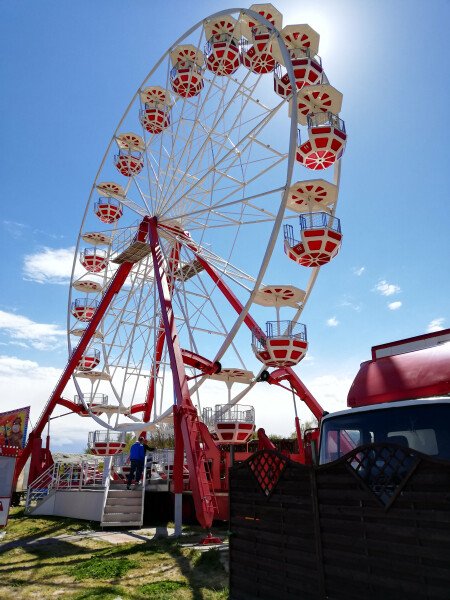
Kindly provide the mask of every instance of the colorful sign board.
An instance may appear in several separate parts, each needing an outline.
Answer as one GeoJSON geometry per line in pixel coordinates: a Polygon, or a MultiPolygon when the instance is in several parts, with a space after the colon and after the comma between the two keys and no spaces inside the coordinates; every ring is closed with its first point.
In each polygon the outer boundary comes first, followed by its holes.
{"type": "Polygon", "coordinates": [[[11,498],[16,459],[13,457],[0,456],[0,528],[5,526],[7,522],[11,498]]]}
{"type": "Polygon", "coordinates": [[[22,407],[24,408],[15,409],[11,411],[0,413],[0,447],[13,447],[21,449],[25,447],[30,407],[22,407]]]}

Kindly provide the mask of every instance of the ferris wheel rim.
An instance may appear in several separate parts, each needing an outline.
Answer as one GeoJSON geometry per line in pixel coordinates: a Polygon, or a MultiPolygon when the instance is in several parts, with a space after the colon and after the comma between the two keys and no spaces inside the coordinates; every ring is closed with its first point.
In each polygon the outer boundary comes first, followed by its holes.
{"type": "MultiPolygon", "coordinates": [[[[72,348],[70,333],[70,306],[72,301],[74,276],[83,228],[102,171],[121,127],[138,98],[140,91],[153,74],[163,63],[170,53],[171,49],[182,42],[203,25],[205,21],[226,15],[230,15],[235,13],[248,14],[265,25],[278,40],[281,52],[284,58],[291,83],[295,83],[294,73],[287,49],[279,31],[268,22],[264,17],[253,11],[243,8],[233,8],[216,12],[203,19],[184,33],[161,57],[155,64],[136,91],[118,124],[112,136],[95,177],[83,217],[76,246],[69,295],[69,306],[67,322],[68,326],[68,347],[70,352],[72,348]]],[[[213,360],[220,360],[233,341],[245,318],[251,308],[268,266],[278,237],[285,211],[288,195],[289,186],[292,181],[293,170],[295,162],[295,154],[297,135],[297,107],[294,101],[292,112],[290,116],[291,121],[286,176],[286,182],[283,189],[282,199],[271,233],[258,274],[254,281],[253,289],[241,312],[236,319],[220,349],[219,349],[213,360]]],[[[307,299],[316,280],[320,267],[313,269],[307,289],[307,299]]],[[[94,418],[99,424],[109,427],[100,419],[88,408],[90,416],[94,418]]],[[[306,304],[306,299],[294,318],[298,319],[306,304]]],[[[126,186],[126,191],[133,184],[131,176],[126,186]]],[[[74,375],[75,386],[81,394],[81,391],[74,375]]],[[[340,160],[335,164],[335,173],[340,164],[340,160]]],[[[248,385],[248,391],[254,385],[248,385]]],[[[192,389],[198,389],[195,384],[192,389]]]]}

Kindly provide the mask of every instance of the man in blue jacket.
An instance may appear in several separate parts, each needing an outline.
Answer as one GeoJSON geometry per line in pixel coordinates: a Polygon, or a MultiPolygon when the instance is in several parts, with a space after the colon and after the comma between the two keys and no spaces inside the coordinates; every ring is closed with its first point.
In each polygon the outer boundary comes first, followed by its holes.
{"type": "Polygon", "coordinates": [[[127,479],[127,489],[131,489],[131,484],[134,478],[137,484],[140,482],[144,467],[146,450],[151,452],[155,450],[154,448],[150,448],[145,442],[146,441],[144,436],[140,436],[138,440],[131,446],[129,458],[130,458],[130,470],[127,479]]]}

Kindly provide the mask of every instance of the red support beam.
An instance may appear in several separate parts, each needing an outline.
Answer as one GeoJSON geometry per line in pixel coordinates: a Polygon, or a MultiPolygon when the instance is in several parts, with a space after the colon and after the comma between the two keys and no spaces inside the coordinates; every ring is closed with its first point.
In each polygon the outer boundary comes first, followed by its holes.
{"type": "Polygon", "coordinates": [[[215,511],[215,498],[213,488],[206,471],[206,459],[203,447],[204,441],[200,430],[197,412],[191,401],[173,310],[169,285],[164,266],[164,258],[159,242],[156,219],[151,219],[150,224],[150,243],[154,269],[154,274],[159,296],[167,346],[171,365],[176,406],[177,419],[179,418],[190,476],[190,483],[193,495],[197,518],[202,526],[209,529],[211,527],[215,511]]]}
{"type": "MultiPolygon", "coordinates": [[[[69,380],[75,371],[82,356],[93,336],[108,307],[116,294],[120,291],[133,266],[133,263],[123,262],[114,275],[96,311],[88,325],[78,345],[70,357],[64,370],[45,407],[35,427],[29,436],[28,441],[21,455],[17,461],[16,466],[15,476],[18,477],[31,453],[34,443],[40,437],[45,426],[54,409],[60,400],[62,394],[69,380]]],[[[141,223],[136,238],[137,241],[146,241],[148,233],[148,217],[145,217],[141,223]]]]}
{"type": "MultiPolygon", "coordinates": [[[[272,384],[278,384],[283,380],[288,380],[295,392],[307,405],[316,418],[320,421],[324,413],[323,409],[311,393],[296,374],[290,367],[276,369],[269,377],[268,382],[272,384]]],[[[205,259],[196,254],[197,259],[216,284],[219,289],[239,315],[242,311],[243,307],[240,301],[225,283],[219,273],[213,269],[205,259]]],[[[263,338],[267,337],[249,313],[244,317],[244,322],[250,330],[263,338]]]]}
{"type": "MultiPolygon", "coordinates": [[[[149,382],[143,413],[143,422],[149,422],[154,400],[156,384],[156,379],[158,375],[165,341],[165,332],[162,318],[161,318],[158,331],[158,336],[155,348],[155,353],[153,361],[152,371],[149,382]]],[[[179,262],[180,252],[180,243],[176,241],[172,249],[169,264],[173,273],[179,262]]],[[[173,280],[171,275],[167,275],[167,280],[170,292],[172,294],[173,286],[173,280]]]]}
{"type": "MultiPolygon", "coordinates": [[[[198,261],[211,278],[216,284],[218,288],[224,295],[234,309],[239,314],[241,314],[243,307],[241,303],[237,297],[225,283],[219,273],[212,267],[209,264],[205,259],[198,254],[195,255],[198,261]]],[[[258,335],[258,337],[266,338],[266,335],[248,312],[244,319],[244,322],[251,331],[258,335]]]]}
{"type": "Polygon", "coordinates": [[[221,364],[217,361],[213,362],[200,355],[185,349],[181,349],[184,365],[192,367],[201,371],[202,373],[210,375],[212,374],[219,373],[221,369],[221,364]]]}
{"type": "Polygon", "coordinates": [[[281,381],[287,380],[297,395],[308,407],[319,422],[323,416],[324,412],[323,408],[320,405],[295,372],[289,367],[285,367],[274,370],[269,376],[267,382],[273,385],[280,385],[281,381]]]}

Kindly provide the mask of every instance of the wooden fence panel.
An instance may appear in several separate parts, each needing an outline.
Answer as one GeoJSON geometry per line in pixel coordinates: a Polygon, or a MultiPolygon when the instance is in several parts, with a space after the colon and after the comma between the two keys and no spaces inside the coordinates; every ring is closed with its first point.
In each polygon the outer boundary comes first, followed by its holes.
{"type": "Polygon", "coordinates": [[[450,600],[450,462],[436,460],[416,452],[393,445],[385,444],[360,448],[335,462],[319,467],[308,467],[291,461],[279,453],[263,450],[232,469],[230,475],[230,600],[236,600],[380,600],[401,600],[450,600]]]}

